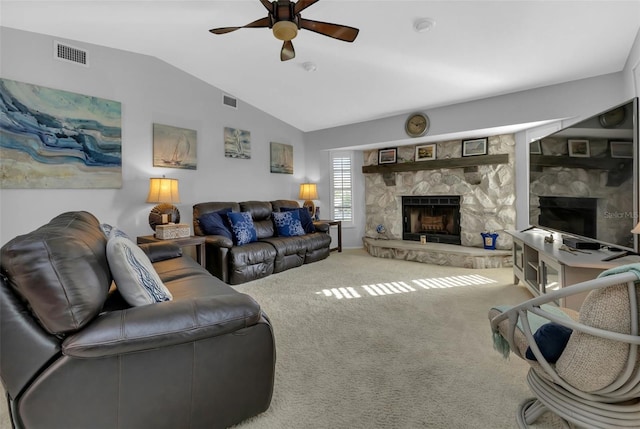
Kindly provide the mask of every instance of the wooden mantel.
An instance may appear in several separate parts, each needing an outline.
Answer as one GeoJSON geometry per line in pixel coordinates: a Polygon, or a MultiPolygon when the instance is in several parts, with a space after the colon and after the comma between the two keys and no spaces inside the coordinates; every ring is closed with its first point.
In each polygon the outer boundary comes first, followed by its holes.
{"type": "Polygon", "coordinates": [[[384,174],[387,173],[443,169],[464,168],[473,167],[481,165],[504,164],[508,163],[509,159],[509,154],[498,154],[494,155],[482,155],[458,158],[439,159],[426,161],[398,163],[394,164],[373,165],[363,166],[361,171],[365,174],[376,173],[384,174]]]}

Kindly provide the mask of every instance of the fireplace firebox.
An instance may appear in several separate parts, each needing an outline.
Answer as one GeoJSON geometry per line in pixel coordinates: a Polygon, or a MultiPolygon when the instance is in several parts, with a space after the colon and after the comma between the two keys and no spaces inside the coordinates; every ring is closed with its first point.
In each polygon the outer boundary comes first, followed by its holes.
{"type": "Polygon", "coordinates": [[[403,230],[403,239],[408,240],[420,241],[420,236],[426,236],[426,241],[461,245],[460,230],[460,196],[402,196],[403,230]]]}

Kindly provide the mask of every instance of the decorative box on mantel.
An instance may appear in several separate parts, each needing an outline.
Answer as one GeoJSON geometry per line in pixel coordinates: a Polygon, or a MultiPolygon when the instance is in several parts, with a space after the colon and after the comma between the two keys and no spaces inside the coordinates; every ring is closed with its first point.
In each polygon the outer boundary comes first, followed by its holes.
{"type": "Polygon", "coordinates": [[[188,237],[190,236],[190,226],[187,224],[171,224],[157,225],[156,227],[155,234],[156,238],[161,239],[172,239],[188,237]]]}

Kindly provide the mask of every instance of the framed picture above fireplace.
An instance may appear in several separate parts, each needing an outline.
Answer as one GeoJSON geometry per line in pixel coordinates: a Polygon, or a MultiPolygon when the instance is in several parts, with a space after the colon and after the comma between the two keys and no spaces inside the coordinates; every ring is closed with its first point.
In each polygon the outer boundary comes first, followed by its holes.
{"type": "Polygon", "coordinates": [[[415,161],[419,161],[436,160],[436,144],[434,143],[432,144],[418,145],[415,149],[415,161]]]}
{"type": "Polygon", "coordinates": [[[480,139],[464,140],[462,142],[462,156],[464,157],[468,156],[485,155],[487,154],[487,138],[478,138],[480,139]]]}
{"type": "Polygon", "coordinates": [[[568,139],[568,152],[570,157],[590,157],[590,149],[589,140],[581,139],[568,139]]]}
{"type": "Polygon", "coordinates": [[[382,149],[378,150],[378,164],[392,164],[397,162],[397,148],[389,148],[387,149],[382,149]]]}

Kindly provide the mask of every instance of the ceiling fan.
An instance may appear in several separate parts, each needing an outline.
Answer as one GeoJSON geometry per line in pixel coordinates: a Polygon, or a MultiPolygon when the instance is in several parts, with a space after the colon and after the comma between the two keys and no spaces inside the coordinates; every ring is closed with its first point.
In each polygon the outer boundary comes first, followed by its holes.
{"type": "Polygon", "coordinates": [[[295,3],[288,0],[280,0],[271,2],[267,0],[259,0],[268,11],[268,16],[239,27],[224,27],[208,30],[214,34],[225,34],[243,28],[271,28],[274,35],[277,39],[284,41],[280,55],[281,62],[295,58],[295,51],[291,40],[295,38],[299,29],[305,29],[343,41],[353,42],[357,36],[359,31],[357,28],[324,22],[305,19],[299,14],[305,9],[320,0],[299,0],[295,3]]]}

